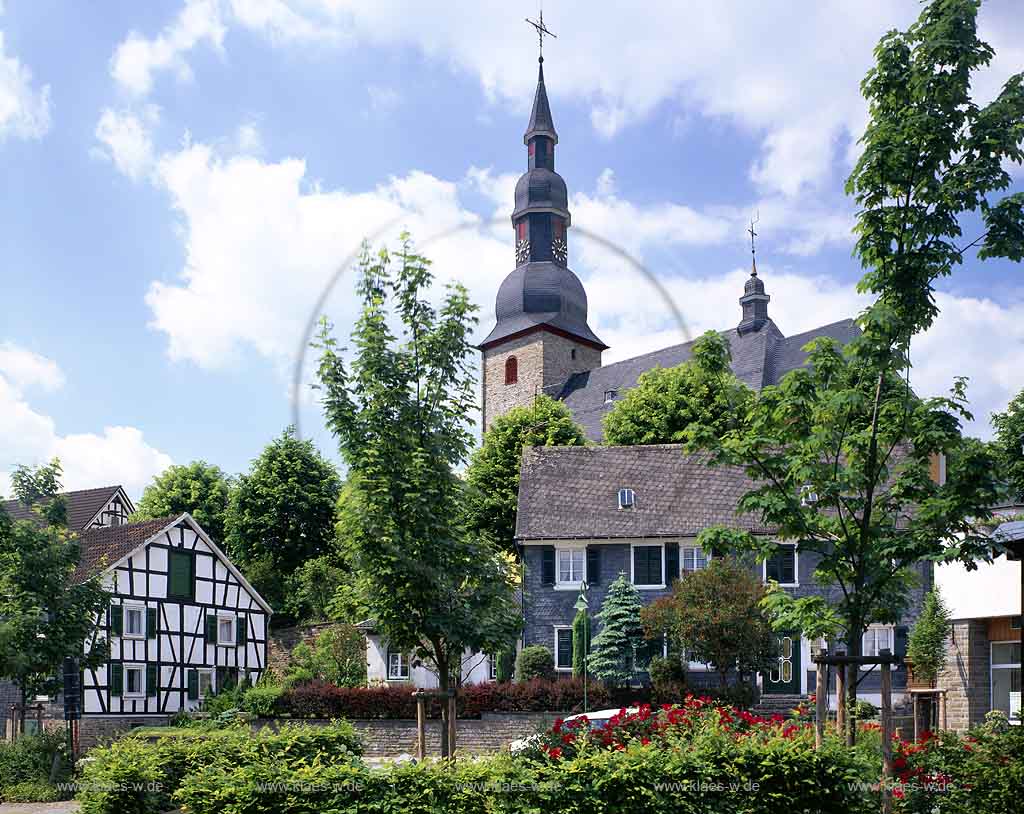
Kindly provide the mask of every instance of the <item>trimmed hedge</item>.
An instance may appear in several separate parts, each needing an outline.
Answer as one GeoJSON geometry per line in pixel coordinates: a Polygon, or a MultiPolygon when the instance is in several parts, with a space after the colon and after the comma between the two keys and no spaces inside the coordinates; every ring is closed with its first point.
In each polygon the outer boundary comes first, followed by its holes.
{"type": "MultiPolygon", "coordinates": [[[[310,682],[295,687],[283,693],[273,705],[274,714],[301,718],[398,719],[410,719],[416,717],[416,705],[410,685],[360,688],[345,688],[319,682],[310,682]]],[[[461,718],[479,718],[483,712],[570,712],[583,710],[583,681],[578,679],[549,681],[536,679],[526,682],[492,683],[469,685],[460,689],[457,696],[458,713],[461,718]]],[[[587,688],[589,709],[600,709],[611,705],[610,693],[599,683],[591,682],[587,688]]],[[[428,702],[428,716],[440,718],[440,704],[435,698],[428,702]]]]}
{"type": "Polygon", "coordinates": [[[275,732],[269,729],[252,732],[248,728],[202,731],[150,741],[144,737],[127,736],[107,746],[94,749],[79,781],[80,814],[146,814],[173,809],[172,796],[186,777],[202,770],[217,767],[230,775],[244,772],[249,766],[271,764],[283,771],[306,765],[341,764],[362,756],[362,742],[352,725],[344,721],[334,721],[330,726],[318,727],[287,725],[275,732]]]}

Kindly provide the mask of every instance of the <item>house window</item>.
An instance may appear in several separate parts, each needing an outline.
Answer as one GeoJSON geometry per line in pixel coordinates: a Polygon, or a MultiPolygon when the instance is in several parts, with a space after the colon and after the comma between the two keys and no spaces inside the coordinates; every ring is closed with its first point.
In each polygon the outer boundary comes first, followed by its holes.
{"type": "Polygon", "coordinates": [[[881,650],[887,649],[892,651],[892,643],[893,630],[891,627],[883,626],[872,626],[862,635],[862,655],[874,657],[878,656],[881,650]]]}
{"type": "Polygon", "coordinates": [[[636,587],[651,588],[664,588],[664,545],[632,545],[632,582],[636,587]]]}
{"type": "Polygon", "coordinates": [[[572,671],[573,636],[572,628],[567,626],[557,626],[555,629],[555,666],[557,671],[572,671]]]}
{"type": "Polygon", "coordinates": [[[505,385],[511,385],[517,383],[518,379],[518,364],[516,356],[511,356],[506,359],[505,364],[505,385]]]}
{"type": "Polygon", "coordinates": [[[141,665],[124,665],[124,696],[145,697],[145,668],[141,665]]]}
{"type": "Polygon", "coordinates": [[[797,553],[795,544],[777,544],[776,553],[764,561],[764,582],[772,580],[784,586],[794,586],[798,584],[797,575],[797,553]]]}
{"type": "Polygon", "coordinates": [[[623,509],[632,508],[635,504],[635,494],[633,489],[627,488],[623,488],[618,491],[618,508],[623,509]]]}
{"type": "Polygon", "coordinates": [[[408,680],[410,676],[410,668],[408,656],[406,653],[396,650],[392,650],[390,646],[386,650],[387,670],[387,680],[408,680]]]}
{"type": "Polygon", "coordinates": [[[127,638],[145,638],[145,610],[141,607],[124,606],[124,612],[125,616],[124,621],[124,636],[127,638]]]}
{"type": "Polygon", "coordinates": [[[610,389],[605,391],[604,396],[604,401],[606,404],[614,402],[618,396],[618,391],[614,389],[610,389]]]}
{"type": "Polygon", "coordinates": [[[681,564],[681,570],[686,573],[702,570],[706,567],[708,559],[701,547],[697,546],[693,547],[682,547],[680,550],[681,564]]]}
{"type": "Polygon", "coordinates": [[[214,682],[214,671],[209,669],[198,671],[198,698],[203,699],[213,695],[215,691],[214,682]]]}
{"type": "Polygon", "coordinates": [[[497,681],[497,672],[498,656],[493,654],[487,656],[488,668],[488,679],[492,681],[497,681]]]}
{"type": "Polygon", "coordinates": [[[577,349],[573,348],[570,351],[570,356],[571,360],[575,360],[576,358],[576,350],[577,349]]]}
{"type": "Polygon", "coordinates": [[[230,616],[218,616],[217,641],[218,645],[235,645],[235,635],[236,625],[235,618],[230,616]]]}
{"type": "Polygon", "coordinates": [[[585,566],[586,554],[584,548],[566,548],[557,550],[557,562],[558,566],[557,581],[559,585],[579,586],[585,578],[585,566]]]}
{"type": "Polygon", "coordinates": [[[1021,707],[1021,646],[1019,642],[992,642],[991,647],[991,709],[1003,711],[1014,722],[1019,724],[1021,707]]]}
{"type": "Polygon", "coordinates": [[[191,552],[179,550],[171,550],[168,554],[168,596],[175,598],[193,599],[194,595],[195,565],[195,558],[191,552]]]}

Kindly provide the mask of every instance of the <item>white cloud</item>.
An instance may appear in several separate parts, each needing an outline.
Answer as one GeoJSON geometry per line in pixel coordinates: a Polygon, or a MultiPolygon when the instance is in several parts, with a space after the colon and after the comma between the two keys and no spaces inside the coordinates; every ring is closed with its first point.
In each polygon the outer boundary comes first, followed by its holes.
{"type": "Polygon", "coordinates": [[[31,70],[16,57],[5,54],[4,31],[0,31],[0,144],[9,136],[22,139],[34,139],[42,137],[51,127],[50,85],[44,85],[40,88],[34,84],[31,70]]]}
{"type": "Polygon", "coordinates": [[[127,110],[118,111],[108,108],[103,110],[94,135],[104,148],[94,148],[94,154],[112,161],[120,172],[134,180],[138,180],[152,168],[154,157],[151,129],[159,117],[159,111],[154,105],[148,105],[141,117],[127,110]]]}
{"type": "Polygon", "coordinates": [[[10,342],[5,342],[0,345],[0,413],[3,417],[0,432],[0,495],[10,494],[9,474],[15,464],[37,465],[59,457],[64,471],[63,484],[66,489],[79,489],[114,483],[122,483],[131,494],[138,495],[153,476],[172,464],[171,458],[147,442],[139,429],[127,426],[106,426],[101,433],[59,434],[53,419],[32,407],[25,393],[35,388],[47,391],[57,391],[64,385],[64,376],[56,362],[10,342]]]}
{"type": "Polygon", "coordinates": [[[180,80],[190,80],[193,74],[184,56],[194,47],[205,42],[217,49],[221,49],[226,29],[221,18],[220,3],[216,0],[186,0],[184,7],[174,21],[152,40],[134,31],[118,46],[111,60],[111,74],[121,87],[136,96],[143,96],[151,90],[156,72],[171,69],[180,80]]]}

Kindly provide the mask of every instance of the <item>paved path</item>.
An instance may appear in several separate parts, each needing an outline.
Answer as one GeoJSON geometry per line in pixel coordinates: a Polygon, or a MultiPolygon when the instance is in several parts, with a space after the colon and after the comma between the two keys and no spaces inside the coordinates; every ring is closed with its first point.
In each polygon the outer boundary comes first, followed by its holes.
{"type": "Polygon", "coordinates": [[[66,801],[53,803],[12,803],[0,804],[0,814],[75,814],[79,809],[78,803],[74,801],[66,801]]]}

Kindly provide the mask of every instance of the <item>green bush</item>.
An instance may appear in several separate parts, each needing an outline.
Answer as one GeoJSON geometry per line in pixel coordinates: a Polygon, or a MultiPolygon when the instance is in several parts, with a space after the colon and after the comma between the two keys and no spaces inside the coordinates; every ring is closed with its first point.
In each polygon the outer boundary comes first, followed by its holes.
{"type": "Polygon", "coordinates": [[[62,799],[62,795],[58,788],[45,780],[34,779],[24,781],[3,787],[0,791],[0,802],[11,803],[54,802],[62,799]]]}
{"type": "Polygon", "coordinates": [[[60,755],[61,767],[57,780],[66,780],[70,775],[71,763],[66,747],[66,741],[62,732],[49,732],[36,735],[24,735],[13,743],[0,743],[0,789],[4,789],[23,783],[35,781],[48,781],[49,779],[55,755],[60,755]]]}
{"type": "Polygon", "coordinates": [[[284,693],[284,688],[280,686],[268,685],[260,685],[248,689],[242,697],[242,708],[247,712],[259,717],[270,717],[274,714],[279,700],[284,693]]]}
{"type": "Polygon", "coordinates": [[[300,643],[291,652],[291,661],[284,679],[291,685],[305,681],[316,680],[344,687],[364,687],[367,679],[366,641],[363,634],[353,626],[341,624],[323,628],[312,644],[300,643]]]}
{"type": "Polygon", "coordinates": [[[858,700],[854,706],[853,715],[859,720],[871,720],[877,718],[879,714],[879,710],[876,706],[865,700],[858,700]]]}
{"type": "Polygon", "coordinates": [[[686,685],[686,673],[679,659],[675,657],[665,658],[656,655],[650,661],[648,668],[649,675],[652,686],[656,688],[667,685],[686,685]]]}
{"type": "Polygon", "coordinates": [[[161,738],[154,743],[142,737],[127,736],[108,746],[94,749],[80,779],[78,798],[81,804],[81,814],[145,814],[173,809],[171,796],[183,779],[205,767],[217,767],[228,774],[242,771],[246,767],[266,762],[279,766],[282,770],[291,766],[352,760],[362,755],[362,743],[354,727],[346,721],[336,721],[328,726],[318,727],[287,725],[276,731],[265,729],[255,732],[240,728],[191,733],[161,738]]]}
{"type": "Polygon", "coordinates": [[[531,645],[521,649],[516,662],[516,681],[521,682],[529,681],[536,678],[551,680],[555,677],[554,663],[551,651],[543,645],[531,645]]]}

